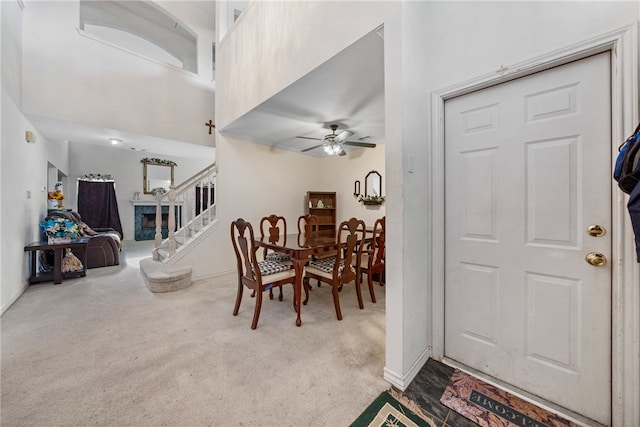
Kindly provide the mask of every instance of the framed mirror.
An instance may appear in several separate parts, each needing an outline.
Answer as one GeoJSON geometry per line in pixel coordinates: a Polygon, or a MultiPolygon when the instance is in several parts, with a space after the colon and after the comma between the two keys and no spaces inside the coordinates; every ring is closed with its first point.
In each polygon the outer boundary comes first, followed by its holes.
{"type": "Polygon", "coordinates": [[[170,164],[163,164],[151,162],[143,162],[143,190],[144,194],[153,194],[153,189],[162,188],[167,192],[174,181],[174,165],[170,164]]]}
{"type": "Polygon", "coordinates": [[[368,173],[365,178],[365,191],[364,193],[365,197],[382,197],[382,183],[381,174],[374,170],[368,173]]]}

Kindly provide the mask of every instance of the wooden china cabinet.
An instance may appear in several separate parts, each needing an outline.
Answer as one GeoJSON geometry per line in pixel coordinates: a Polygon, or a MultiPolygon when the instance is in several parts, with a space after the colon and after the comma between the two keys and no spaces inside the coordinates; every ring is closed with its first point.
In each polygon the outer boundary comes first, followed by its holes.
{"type": "Polygon", "coordinates": [[[319,219],[319,231],[326,234],[335,235],[336,225],[336,192],[312,191],[307,191],[307,214],[314,215],[319,219]]]}

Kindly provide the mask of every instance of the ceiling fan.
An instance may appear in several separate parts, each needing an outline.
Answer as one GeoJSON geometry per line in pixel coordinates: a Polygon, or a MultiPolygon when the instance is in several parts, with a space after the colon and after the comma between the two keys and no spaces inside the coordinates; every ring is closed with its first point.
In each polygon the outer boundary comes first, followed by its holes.
{"type": "Polygon", "coordinates": [[[322,139],[302,136],[298,136],[295,138],[318,140],[323,142],[323,143],[300,151],[303,152],[307,152],[322,147],[328,155],[336,155],[343,156],[347,154],[344,150],[343,145],[371,148],[376,147],[376,144],[370,143],[351,141],[346,141],[347,138],[354,134],[352,131],[344,130],[337,134],[336,133],[339,125],[333,124],[330,126],[332,133],[327,135],[322,139]]]}

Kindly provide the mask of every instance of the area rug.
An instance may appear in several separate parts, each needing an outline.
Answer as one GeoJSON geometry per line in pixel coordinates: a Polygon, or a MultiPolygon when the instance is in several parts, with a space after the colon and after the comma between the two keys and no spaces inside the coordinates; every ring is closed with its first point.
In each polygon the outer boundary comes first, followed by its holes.
{"type": "Polygon", "coordinates": [[[483,427],[518,427],[522,426],[541,427],[578,427],[579,425],[565,419],[554,413],[550,412],[494,386],[456,369],[453,374],[440,400],[446,406],[483,427]]]}
{"type": "MultiPolygon", "coordinates": [[[[398,401],[389,391],[385,391],[378,396],[349,427],[436,427],[435,422],[421,413],[419,415],[398,401]]],[[[411,406],[411,402],[405,402],[411,406]]],[[[421,410],[417,409],[418,413],[421,410]]]]}

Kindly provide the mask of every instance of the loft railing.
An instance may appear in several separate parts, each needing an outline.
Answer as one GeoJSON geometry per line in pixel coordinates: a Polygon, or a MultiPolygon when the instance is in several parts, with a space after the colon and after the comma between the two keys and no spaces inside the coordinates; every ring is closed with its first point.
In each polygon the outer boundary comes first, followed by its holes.
{"type": "Polygon", "coordinates": [[[217,170],[216,163],[214,163],[183,182],[177,187],[171,186],[168,192],[156,194],[156,222],[155,245],[152,257],[156,260],[173,256],[179,246],[186,244],[194,238],[209,224],[215,219],[216,211],[215,198],[217,170]],[[168,205],[168,237],[162,240],[162,206],[168,205]]]}

